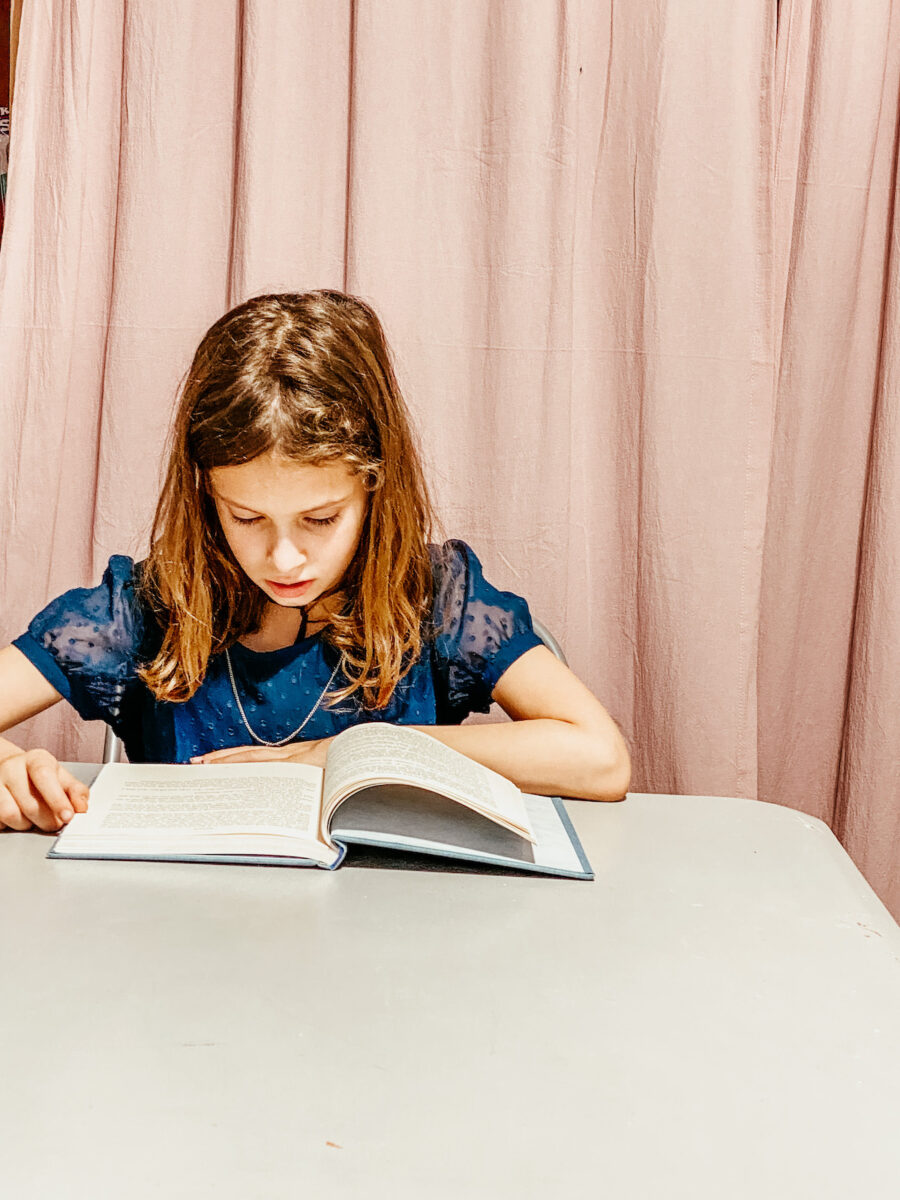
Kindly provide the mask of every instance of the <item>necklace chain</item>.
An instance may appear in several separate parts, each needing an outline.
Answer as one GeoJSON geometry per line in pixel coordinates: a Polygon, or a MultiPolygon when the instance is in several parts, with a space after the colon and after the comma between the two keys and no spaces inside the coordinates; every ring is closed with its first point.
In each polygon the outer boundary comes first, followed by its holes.
{"type": "Polygon", "coordinates": [[[228,673],[234,698],[244,725],[250,735],[256,743],[269,747],[280,747],[292,741],[305,727],[320,705],[337,674],[341,663],[340,658],[329,679],[309,713],[295,730],[282,739],[275,741],[268,741],[257,734],[250,725],[239,695],[228,648],[224,652],[228,673]]]}

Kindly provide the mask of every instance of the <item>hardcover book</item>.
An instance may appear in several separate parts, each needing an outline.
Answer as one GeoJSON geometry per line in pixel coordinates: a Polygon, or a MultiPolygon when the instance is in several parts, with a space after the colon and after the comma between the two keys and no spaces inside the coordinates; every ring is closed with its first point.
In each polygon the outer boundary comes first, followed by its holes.
{"type": "Polygon", "coordinates": [[[465,862],[590,880],[594,876],[560,798],[522,793],[512,782],[418,730],[373,721],[344,730],[330,745],[326,767],[284,762],[225,764],[106,764],[91,787],[88,812],[75,815],[60,833],[48,855],[54,858],[124,859],[338,867],[352,846],[387,851],[456,859],[465,862]]]}

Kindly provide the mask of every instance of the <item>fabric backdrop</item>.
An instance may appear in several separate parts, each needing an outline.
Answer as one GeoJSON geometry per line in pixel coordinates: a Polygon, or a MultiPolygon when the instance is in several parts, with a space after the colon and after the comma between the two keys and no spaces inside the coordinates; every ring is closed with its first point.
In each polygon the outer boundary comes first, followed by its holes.
{"type": "MultiPolygon", "coordinates": [[[[884,0],[661,0],[649,5],[597,0],[472,0],[448,6],[409,0],[71,0],[66,6],[25,1],[19,37],[7,224],[0,259],[0,638],[8,641],[53,594],[97,580],[110,552],[144,553],[174,394],[202,332],[227,308],[257,292],[334,286],[365,296],[382,315],[421,435],[445,532],[471,541],[495,582],[523,593],[624,728],[634,751],[634,790],[758,796],[829,820],[882,897],[900,915],[898,772],[900,614],[895,583],[900,514],[897,411],[897,257],[898,3],[884,0]]],[[[61,705],[11,735],[69,758],[97,758],[103,731],[77,725],[61,705]]]]}

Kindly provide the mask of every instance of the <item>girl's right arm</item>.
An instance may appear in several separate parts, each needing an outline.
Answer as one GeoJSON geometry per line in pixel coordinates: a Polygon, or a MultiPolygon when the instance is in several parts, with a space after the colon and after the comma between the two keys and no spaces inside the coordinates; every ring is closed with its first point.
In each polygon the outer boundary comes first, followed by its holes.
{"type": "MultiPolygon", "coordinates": [[[[67,822],[75,812],[87,811],[88,790],[47,751],[41,749],[26,751],[0,736],[0,829],[26,830],[34,826],[45,831],[55,831],[67,822]]],[[[21,651],[12,645],[0,650],[0,732],[45,710],[63,698],[21,651]]]]}

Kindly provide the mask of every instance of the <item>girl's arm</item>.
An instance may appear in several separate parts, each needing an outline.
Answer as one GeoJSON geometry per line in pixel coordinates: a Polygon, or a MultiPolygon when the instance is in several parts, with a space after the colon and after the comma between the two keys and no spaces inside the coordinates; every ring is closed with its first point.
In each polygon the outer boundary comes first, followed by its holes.
{"type": "Polygon", "coordinates": [[[630,758],[626,744],[613,719],[584,684],[544,646],[530,648],[503,673],[491,696],[511,718],[513,722],[455,726],[416,726],[430,735],[512,780],[523,791],[541,794],[557,794],[593,800],[621,800],[627,792],[630,780],[630,758]]]}
{"type": "MultiPolygon", "coordinates": [[[[541,794],[557,794],[593,800],[622,800],[630,783],[630,759],[626,743],[610,715],[578,678],[543,645],[526,651],[504,672],[491,694],[513,721],[465,726],[413,726],[513,781],[521,790],[541,794]]],[[[293,743],[279,748],[242,746],[199,754],[192,762],[217,763],[278,760],[306,762],[324,767],[331,738],[293,743]]]]}
{"type": "MultiPolygon", "coordinates": [[[[70,818],[74,811],[86,811],[88,789],[71,775],[48,751],[39,749],[27,751],[0,736],[0,828],[23,830],[35,825],[45,831],[56,830],[70,818]]],[[[17,647],[8,646],[0,650],[0,732],[45,710],[63,698],[17,647]]]]}

